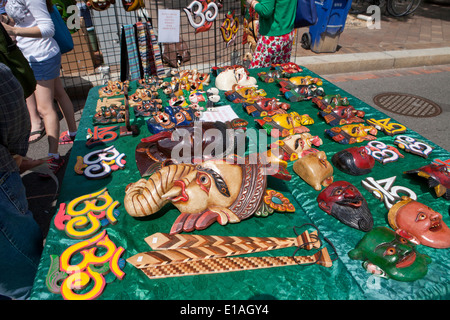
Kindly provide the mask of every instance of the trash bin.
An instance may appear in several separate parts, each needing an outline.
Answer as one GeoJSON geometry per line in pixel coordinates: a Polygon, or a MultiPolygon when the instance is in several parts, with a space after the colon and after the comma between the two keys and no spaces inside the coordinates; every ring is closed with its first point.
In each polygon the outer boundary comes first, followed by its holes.
{"type": "Polygon", "coordinates": [[[343,32],[348,12],[351,6],[352,0],[319,0],[315,2],[317,11],[318,19],[317,23],[314,25],[309,27],[309,32],[304,33],[301,40],[302,48],[309,49],[316,53],[331,53],[336,51],[340,35],[343,32]]]}

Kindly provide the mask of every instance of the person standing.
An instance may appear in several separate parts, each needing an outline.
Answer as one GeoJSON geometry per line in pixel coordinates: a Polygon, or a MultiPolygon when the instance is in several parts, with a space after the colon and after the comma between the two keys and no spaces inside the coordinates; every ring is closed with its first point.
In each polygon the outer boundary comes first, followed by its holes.
{"type": "Polygon", "coordinates": [[[22,86],[6,65],[0,63],[0,78],[2,82],[0,89],[0,295],[12,299],[22,300],[29,297],[41,256],[43,245],[42,233],[31,212],[28,208],[25,189],[20,176],[20,168],[22,168],[23,160],[27,161],[26,154],[28,150],[28,140],[30,132],[30,119],[25,102],[22,86]]]}
{"type": "Polygon", "coordinates": [[[278,64],[290,62],[292,48],[295,35],[294,23],[296,14],[297,0],[247,0],[247,4],[257,12],[259,16],[259,36],[250,66],[249,68],[257,68],[270,67],[271,64],[278,64]]]}
{"type": "Polygon", "coordinates": [[[36,78],[37,84],[34,94],[27,98],[27,104],[30,114],[32,125],[31,133],[38,135],[29,142],[35,142],[46,133],[48,137],[49,150],[48,154],[50,158],[48,162],[50,169],[55,173],[63,166],[64,160],[59,154],[58,150],[60,125],[58,115],[54,107],[53,100],[56,99],[67,122],[69,129],[69,142],[73,140],[77,131],[74,114],[73,105],[64,88],[60,78],[61,54],[58,44],[53,37],[55,29],[49,13],[53,8],[50,0],[8,0],[5,9],[8,15],[6,19],[2,17],[2,22],[9,35],[15,37],[18,46],[28,61],[36,78]],[[40,127],[42,117],[44,128],[40,127]]]}

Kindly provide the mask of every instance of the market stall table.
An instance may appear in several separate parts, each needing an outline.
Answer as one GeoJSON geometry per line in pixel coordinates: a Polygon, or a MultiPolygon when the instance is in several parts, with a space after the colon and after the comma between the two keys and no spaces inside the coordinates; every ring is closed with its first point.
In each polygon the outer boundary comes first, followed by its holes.
{"type": "MultiPolygon", "coordinates": [[[[131,123],[139,128],[139,136],[125,135],[105,144],[88,148],[85,134],[89,129],[94,130],[93,118],[99,97],[98,86],[90,90],[79,126],[78,134],[73,146],[58,200],[57,208],[74,206],[73,200],[86,195],[103,194],[106,187],[109,196],[102,197],[110,211],[106,213],[107,223],[97,226],[91,238],[72,232],[72,236],[68,236],[66,220],[54,220],[51,224],[30,299],[63,299],[59,287],[68,274],[59,270],[60,264],[77,265],[84,259],[78,252],[94,238],[103,240],[97,251],[90,251],[92,259],[102,262],[109,261],[111,270],[105,277],[106,281],[99,289],[95,287],[99,280],[93,275],[102,265],[89,268],[92,279],[84,290],[65,292],[65,298],[80,298],[79,294],[86,294],[86,298],[114,300],[182,300],[201,299],[205,300],[252,299],[300,300],[331,299],[449,299],[450,285],[450,249],[436,249],[420,245],[416,247],[417,251],[432,258],[426,276],[413,282],[403,282],[372,276],[362,266],[362,261],[350,259],[348,254],[366,233],[345,225],[319,208],[317,198],[320,192],[308,184],[293,171],[293,161],[288,162],[288,170],[292,176],[290,182],[268,177],[268,187],[282,193],[295,206],[295,212],[274,213],[266,217],[253,216],[238,223],[214,224],[204,230],[188,233],[200,235],[257,237],[296,237],[296,232],[319,230],[319,236],[333,261],[331,268],[319,265],[295,265],[255,270],[151,279],[143,272],[124,260],[151,249],[144,239],[158,232],[167,233],[180,213],[171,203],[157,213],[148,217],[136,218],[126,213],[123,203],[126,186],[141,179],[135,160],[135,149],[140,140],[151,135],[147,128],[146,118],[136,118],[131,110],[131,123]],[[110,146],[114,147],[126,162],[123,168],[117,168],[104,179],[88,179],[74,170],[78,157],[110,146]],[[104,257],[106,251],[112,257],[104,257]]],[[[401,186],[412,190],[417,196],[417,200],[442,214],[444,223],[450,223],[448,215],[449,201],[435,193],[422,178],[403,173],[437,161],[445,162],[450,156],[449,152],[408,129],[402,135],[425,142],[434,149],[426,158],[399,148],[403,157],[394,162],[384,163],[376,162],[371,172],[361,176],[353,176],[334,168],[334,181],[347,181],[356,186],[368,203],[374,222],[374,227],[383,226],[388,227],[386,206],[361,184],[367,177],[377,181],[385,179],[386,187],[401,186]]],[[[319,136],[324,143],[316,149],[325,152],[329,161],[336,152],[354,146],[366,145],[368,141],[345,145],[334,141],[325,131],[332,128],[319,113],[320,109],[311,100],[291,102],[281,95],[277,82],[268,83],[261,81],[257,74],[268,69],[250,70],[250,75],[258,79],[258,87],[266,91],[268,97],[275,97],[292,105],[290,111],[307,114],[314,120],[314,124],[308,126],[311,134],[319,136]]],[[[349,104],[366,113],[364,119],[384,120],[389,117],[322,78],[325,95],[338,94],[348,98],[349,104]]],[[[260,128],[253,117],[245,112],[241,104],[228,101],[221,90],[221,104],[231,106],[239,117],[248,121],[248,128],[260,128]]],[[[292,256],[297,248],[289,247],[282,249],[255,253],[245,256],[292,256]]],[[[399,134],[389,135],[379,130],[376,140],[397,147],[393,141],[399,134]]],[[[304,67],[301,76],[320,77],[304,67]]],[[[310,255],[315,251],[298,250],[295,255],[310,255]]],[[[132,82],[129,93],[133,93],[138,84],[132,82]]],[[[214,76],[209,87],[214,87],[214,76]]],[[[118,167],[125,162],[117,161],[118,167]]],[[[89,222],[86,228],[93,227],[89,222]]],[[[98,127],[114,126],[109,124],[98,127]]]]}

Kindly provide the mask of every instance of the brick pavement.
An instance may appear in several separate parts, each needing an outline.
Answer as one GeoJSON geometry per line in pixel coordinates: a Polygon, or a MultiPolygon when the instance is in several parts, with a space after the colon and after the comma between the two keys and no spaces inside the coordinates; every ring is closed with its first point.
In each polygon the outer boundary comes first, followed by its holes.
{"type": "MultiPolygon", "coordinates": [[[[303,49],[299,42],[294,50],[297,56],[311,56],[335,54],[355,53],[378,52],[397,50],[404,50],[434,48],[450,47],[450,5],[437,4],[423,1],[422,3],[413,15],[398,18],[382,14],[381,20],[380,29],[370,29],[366,27],[366,22],[355,18],[352,14],[348,16],[346,26],[343,32],[340,36],[338,50],[334,53],[315,53],[310,50],[303,49]]],[[[308,28],[301,28],[299,31],[299,39],[304,32],[308,31],[308,28]]]]}

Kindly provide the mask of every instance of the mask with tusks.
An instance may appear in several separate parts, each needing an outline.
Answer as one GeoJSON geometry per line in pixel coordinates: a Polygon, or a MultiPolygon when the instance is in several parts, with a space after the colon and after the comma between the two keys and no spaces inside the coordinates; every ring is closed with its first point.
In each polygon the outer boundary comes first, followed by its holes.
{"type": "MultiPolygon", "coordinates": [[[[146,216],[156,213],[166,204],[171,202],[181,213],[172,226],[170,234],[205,229],[216,221],[223,225],[229,223],[236,223],[251,216],[261,209],[266,192],[267,178],[264,165],[260,163],[255,164],[230,162],[223,160],[210,160],[196,164],[171,164],[164,166],[147,180],[142,179],[127,186],[124,202],[125,209],[131,216],[138,217],[146,216]]],[[[295,211],[293,207],[289,202],[287,211],[295,211]]]]}

